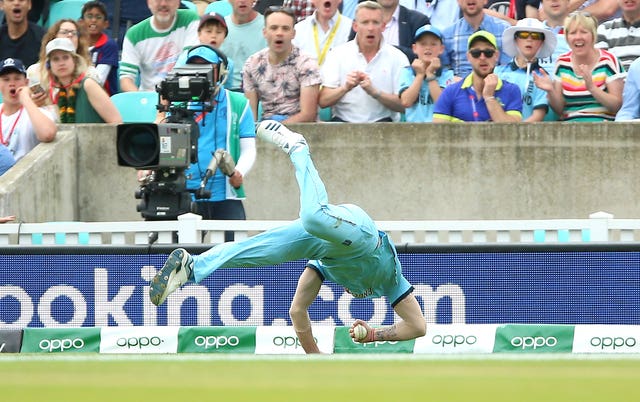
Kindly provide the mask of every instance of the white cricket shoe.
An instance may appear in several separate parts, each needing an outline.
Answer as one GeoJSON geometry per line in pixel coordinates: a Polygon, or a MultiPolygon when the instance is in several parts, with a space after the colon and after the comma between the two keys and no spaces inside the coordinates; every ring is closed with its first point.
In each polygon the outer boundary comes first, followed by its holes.
{"type": "Polygon", "coordinates": [[[193,265],[193,257],[185,250],[180,248],[171,252],[167,260],[162,268],[157,273],[150,283],[149,295],[152,303],[158,306],[162,304],[168,296],[187,282],[192,277],[193,265]]]}
{"type": "Polygon", "coordinates": [[[265,141],[273,144],[279,147],[288,154],[290,154],[302,146],[308,145],[305,139],[301,134],[293,132],[277,121],[271,120],[264,120],[259,125],[256,131],[257,137],[265,141]]]}

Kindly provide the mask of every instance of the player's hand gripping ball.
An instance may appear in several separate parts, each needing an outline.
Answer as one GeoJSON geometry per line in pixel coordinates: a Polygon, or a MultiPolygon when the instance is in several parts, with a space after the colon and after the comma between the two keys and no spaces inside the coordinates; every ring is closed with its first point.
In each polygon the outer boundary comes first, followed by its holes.
{"type": "Polygon", "coordinates": [[[366,328],[363,325],[359,324],[354,327],[353,331],[354,335],[354,339],[359,342],[360,342],[364,341],[367,337],[368,333],[366,328]]]}

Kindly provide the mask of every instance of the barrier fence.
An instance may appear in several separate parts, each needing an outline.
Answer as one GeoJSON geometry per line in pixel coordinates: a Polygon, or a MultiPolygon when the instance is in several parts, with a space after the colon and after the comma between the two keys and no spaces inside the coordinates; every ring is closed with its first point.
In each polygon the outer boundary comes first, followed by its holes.
{"type": "MultiPolygon", "coordinates": [[[[322,326],[314,328],[314,335],[321,351],[328,354],[361,353],[450,354],[489,354],[496,353],[529,354],[564,353],[583,354],[640,354],[640,326],[590,325],[429,325],[426,336],[414,340],[406,341],[383,341],[361,344],[351,340],[346,326],[322,326]]],[[[305,354],[292,327],[260,326],[256,327],[113,327],[91,328],[26,328],[22,330],[0,330],[0,353],[64,353],[147,354],[204,353],[209,354],[240,353],[262,355],[305,354]]]]}
{"type": "MultiPolygon", "coordinates": [[[[629,242],[640,241],[640,219],[614,219],[613,215],[603,212],[595,212],[586,219],[526,220],[465,220],[461,221],[443,220],[421,221],[377,221],[378,228],[388,232],[396,244],[521,243],[573,243],[596,242],[629,242]]],[[[120,245],[131,244],[148,244],[151,232],[158,238],[154,242],[160,244],[169,244],[177,242],[185,244],[205,243],[212,244],[224,242],[224,231],[234,231],[236,241],[284,224],[287,221],[224,221],[202,220],[200,216],[186,213],[176,221],[91,222],[12,223],[0,225],[0,245],[38,245],[71,244],[93,245],[104,244],[120,245]]]]}
{"type": "MultiPolygon", "coordinates": [[[[445,242],[429,244],[397,243],[398,255],[429,325],[427,336],[411,342],[354,345],[346,335],[346,327],[358,317],[375,326],[391,325],[398,319],[385,299],[356,299],[334,283],[324,283],[309,312],[321,349],[329,353],[389,352],[426,353],[562,352],[567,353],[637,353],[640,336],[640,243],[603,241],[602,235],[632,229],[636,221],[593,216],[574,227],[589,230],[589,240],[548,240],[549,222],[502,222],[501,228],[529,231],[545,230],[544,242],[506,243],[445,242]]],[[[259,268],[224,268],[197,284],[191,283],[169,296],[165,304],[156,308],[148,299],[148,283],[176,244],[30,245],[10,245],[0,246],[0,352],[55,352],[64,347],[64,352],[87,350],[103,353],[138,353],[225,352],[231,345],[211,349],[212,337],[237,337],[236,352],[261,354],[301,353],[287,313],[304,260],[259,268]],[[281,349],[274,343],[281,339],[281,349]]],[[[203,221],[187,220],[194,230],[186,233],[199,237],[199,230],[229,222],[203,221]]],[[[279,222],[246,222],[238,222],[247,234],[279,222]]],[[[425,227],[389,223],[386,229],[397,229],[397,236],[425,227]]],[[[144,229],[161,229],[182,222],[144,222],[144,229]]],[[[208,249],[211,244],[181,244],[195,255],[208,249]]],[[[476,222],[475,230],[496,228],[487,222],[476,222]]],[[[567,230],[567,219],[554,223],[557,230],[567,230]]],[[[469,222],[454,228],[463,232],[469,222]]]]}

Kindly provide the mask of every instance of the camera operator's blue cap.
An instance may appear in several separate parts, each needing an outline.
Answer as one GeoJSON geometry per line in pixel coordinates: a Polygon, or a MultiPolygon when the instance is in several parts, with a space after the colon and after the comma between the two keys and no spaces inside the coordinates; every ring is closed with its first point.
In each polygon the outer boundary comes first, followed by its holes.
{"type": "Polygon", "coordinates": [[[414,44],[422,35],[427,34],[431,34],[435,36],[442,41],[443,39],[442,34],[439,29],[431,25],[427,24],[417,29],[414,35],[414,44]]]}
{"type": "Polygon", "coordinates": [[[222,62],[216,51],[212,48],[206,45],[200,45],[195,47],[188,51],[186,63],[190,63],[192,61],[197,57],[203,59],[212,64],[222,62]]]}

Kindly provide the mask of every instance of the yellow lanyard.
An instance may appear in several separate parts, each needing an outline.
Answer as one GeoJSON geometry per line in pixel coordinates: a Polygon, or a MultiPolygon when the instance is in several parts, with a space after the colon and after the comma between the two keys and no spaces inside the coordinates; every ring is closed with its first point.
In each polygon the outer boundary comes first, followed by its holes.
{"type": "Polygon", "coordinates": [[[322,65],[339,26],[341,19],[341,14],[338,14],[337,20],[335,24],[332,28],[330,33],[323,47],[322,51],[320,51],[320,48],[318,34],[318,24],[314,24],[313,29],[314,39],[315,41],[316,51],[318,55],[318,66],[322,65]]]}

